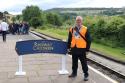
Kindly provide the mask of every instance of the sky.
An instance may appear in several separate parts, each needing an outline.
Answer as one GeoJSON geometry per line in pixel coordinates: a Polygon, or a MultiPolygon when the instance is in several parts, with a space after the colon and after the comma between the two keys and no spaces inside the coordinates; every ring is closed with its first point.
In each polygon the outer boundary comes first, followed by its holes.
{"type": "Polygon", "coordinates": [[[90,7],[98,7],[96,8],[102,7],[111,8],[109,7],[118,8],[125,7],[125,0],[0,0],[0,12],[7,11],[12,14],[21,14],[22,10],[25,9],[26,6],[35,5],[39,6],[40,9],[45,10],[53,8],[63,8],[61,7],[66,8],[75,8],[90,7]]]}

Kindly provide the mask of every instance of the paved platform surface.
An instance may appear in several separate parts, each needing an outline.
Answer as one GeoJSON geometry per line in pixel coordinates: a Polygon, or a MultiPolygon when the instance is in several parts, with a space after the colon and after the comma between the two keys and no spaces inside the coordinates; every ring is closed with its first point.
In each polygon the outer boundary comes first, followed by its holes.
{"type": "MultiPolygon", "coordinates": [[[[82,72],[80,62],[79,64],[78,75],[77,77],[72,79],[68,78],[68,75],[60,75],[57,71],[61,69],[61,55],[51,54],[41,54],[27,55],[23,56],[23,69],[26,73],[26,75],[24,76],[15,76],[15,72],[17,71],[18,67],[18,56],[15,51],[15,44],[19,39],[28,40],[35,39],[39,39],[39,38],[35,36],[30,34],[31,35],[8,35],[7,38],[7,42],[2,42],[2,36],[0,39],[0,83],[116,83],[106,76],[95,70],[94,70],[90,67],[89,71],[90,75],[89,77],[89,81],[85,82],[83,80],[83,74],[82,72]]],[[[69,75],[71,72],[71,66],[72,60],[71,62],[71,57],[67,56],[67,62],[66,66],[68,71],[69,71],[69,75]]]]}

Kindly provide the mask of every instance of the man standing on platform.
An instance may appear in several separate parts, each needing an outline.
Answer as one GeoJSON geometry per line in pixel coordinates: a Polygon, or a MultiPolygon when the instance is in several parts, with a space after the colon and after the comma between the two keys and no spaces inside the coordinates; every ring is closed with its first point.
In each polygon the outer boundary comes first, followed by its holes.
{"type": "Polygon", "coordinates": [[[6,35],[8,30],[8,26],[10,26],[4,21],[6,20],[2,20],[1,24],[0,25],[2,33],[3,41],[4,42],[6,42],[6,35]]]}
{"type": "Polygon", "coordinates": [[[91,43],[91,39],[90,34],[86,26],[82,25],[83,18],[81,16],[77,16],[76,19],[76,24],[75,26],[70,28],[68,37],[68,41],[67,48],[68,46],[68,51],[71,50],[72,58],[72,72],[70,76],[69,74],[69,78],[72,78],[77,76],[78,63],[78,59],[80,60],[82,67],[82,68],[84,75],[84,81],[88,81],[88,75],[89,77],[88,68],[86,56],[88,54],[90,47],[91,43]]]}

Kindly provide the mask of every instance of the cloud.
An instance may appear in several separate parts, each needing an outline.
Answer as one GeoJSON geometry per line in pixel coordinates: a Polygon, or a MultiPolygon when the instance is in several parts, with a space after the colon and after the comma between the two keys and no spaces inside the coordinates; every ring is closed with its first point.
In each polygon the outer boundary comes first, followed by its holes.
{"type": "Polygon", "coordinates": [[[65,7],[65,8],[69,7],[73,8],[74,7],[121,7],[125,6],[125,0],[0,0],[0,11],[7,11],[13,13],[15,12],[15,14],[17,13],[21,13],[24,8],[29,5],[36,5],[40,7],[40,9],[46,10],[47,9],[58,7],[65,7]]]}
{"type": "Polygon", "coordinates": [[[108,7],[106,8],[111,7],[117,7],[117,8],[125,6],[124,2],[125,4],[125,0],[82,0],[77,2],[75,3],[76,4],[72,3],[68,5],[63,4],[63,5],[59,7],[108,7]]]}

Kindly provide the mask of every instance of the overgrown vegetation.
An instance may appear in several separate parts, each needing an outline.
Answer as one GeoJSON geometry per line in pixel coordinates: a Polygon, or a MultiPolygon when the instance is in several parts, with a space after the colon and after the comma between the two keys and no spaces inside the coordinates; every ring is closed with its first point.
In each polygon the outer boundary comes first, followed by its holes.
{"type": "MultiPolygon", "coordinates": [[[[100,45],[102,45],[100,48],[100,50],[102,50],[101,47],[103,48],[103,45],[106,46],[112,49],[116,49],[123,48],[121,54],[121,50],[117,53],[115,54],[118,54],[122,56],[123,57],[124,55],[125,49],[125,15],[122,15],[117,13],[117,15],[116,16],[113,11],[113,14],[106,15],[100,14],[102,15],[88,15],[75,13],[67,13],[55,12],[43,11],[38,8],[39,7],[33,6],[28,6],[23,12],[23,19],[29,22],[31,26],[32,26],[37,30],[35,31],[46,33],[44,34],[49,34],[54,36],[57,37],[61,38],[65,40],[67,39],[68,31],[69,28],[73,26],[74,26],[75,22],[75,18],[78,14],[79,15],[83,16],[83,24],[89,28],[94,44],[95,43],[97,44],[93,45],[93,48],[95,48],[99,50],[97,46],[98,46],[97,43],[100,45]],[[37,13],[39,14],[34,14],[37,13]]],[[[111,50],[111,52],[115,51],[116,50],[111,50]]],[[[106,47],[104,51],[108,50],[106,49],[106,47]]],[[[108,13],[110,12],[107,9],[108,13]]],[[[107,52],[110,53],[110,50],[107,52]]],[[[105,13],[107,12],[102,12],[105,13]]]]}
{"type": "Polygon", "coordinates": [[[90,23],[89,21],[85,19],[85,25],[88,26],[88,27],[90,30],[93,40],[98,43],[103,43],[101,44],[107,45],[113,47],[125,47],[125,32],[124,34],[125,28],[124,29],[125,25],[125,19],[122,18],[118,16],[110,16],[112,17],[108,16],[104,17],[100,16],[102,17],[98,16],[100,17],[96,16],[98,17],[94,17],[90,19],[91,21],[90,23]]]}

